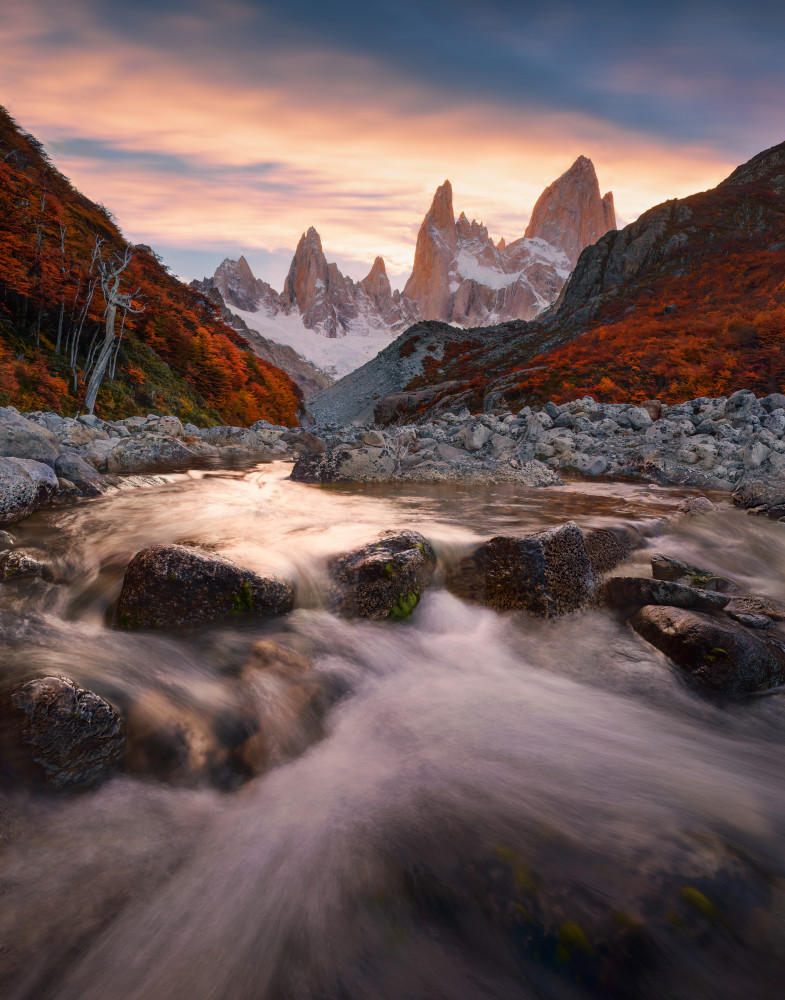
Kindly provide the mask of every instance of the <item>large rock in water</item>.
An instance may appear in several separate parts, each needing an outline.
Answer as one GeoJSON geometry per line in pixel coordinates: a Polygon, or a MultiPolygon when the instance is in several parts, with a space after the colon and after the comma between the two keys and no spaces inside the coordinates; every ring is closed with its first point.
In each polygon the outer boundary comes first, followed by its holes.
{"type": "Polygon", "coordinates": [[[631,540],[622,533],[603,528],[584,530],[584,543],[593,572],[598,575],[608,572],[616,566],[629,558],[633,547],[631,540]]]}
{"type": "Polygon", "coordinates": [[[126,571],[118,605],[118,622],[125,628],[154,628],[174,626],[248,612],[272,615],[287,613],[293,606],[293,591],[289,585],[275,579],[262,577],[224,558],[207,554],[195,548],[172,544],[163,546],[159,544],[143,549],[134,556],[126,571]]]}
{"type": "Polygon", "coordinates": [[[57,477],[50,466],[36,461],[18,458],[0,458],[0,525],[10,524],[22,519],[46,504],[59,487],[57,477]]]}
{"type": "Polygon", "coordinates": [[[332,559],[327,563],[333,589],[331,604],[335,611],[347,617],[375,619],[407,617],[418,603],[424,589],[429,585],[436,566],[436,556],[429,542],[416,531],[391,532],[386,533],[377,541],[347,554],[332,559]]]}
{"type": "Polygon", "coordinates": [[[634,630],[668,657],[695,682],[712,693],[732,697],[773,687],[785,681],[785,644],[762,636],[729,619],[671,607],[647,606],[638,611],[629,622],[634,630]]]}
{"type": "Polygon", "coordinates": [[[50,676],[29,681],[0,699],[0,760],[3,774],[13,779],[43,783],[55,789],[86,787],[96,783],[121,766],[126,747],[125,727],[121,714],[97,694],[78,688],[70,678],[50,676]]]}
{"type": "Polygon", "coordinates": [[[448,574],[448,588],[459,596],[484,604],[496,610],[524,609],[545,617],[560,615],[574,611],[588,604],[594,597],[595,577],[582,532],[573,521],[526,537],[497,536],[486,542],[455,566],[448,574]]]}

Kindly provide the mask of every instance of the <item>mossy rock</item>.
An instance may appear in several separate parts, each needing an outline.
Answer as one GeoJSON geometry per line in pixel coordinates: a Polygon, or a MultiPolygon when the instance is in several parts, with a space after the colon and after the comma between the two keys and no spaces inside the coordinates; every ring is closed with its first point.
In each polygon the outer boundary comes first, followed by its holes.
{"type": "Polygon", "coordinates": [[[182,545],[153,545],[137,553],[130,562],[125,575],[118,605],[117,620],[122,628],[162,628],[250,613],[273,615],[286,613],[292,609],[294,596],[290,585],[275,579],[262,577],[223,558],[182,545]]]}
{"type": "Polygon", "coordinates": [[[333,558],[327,565],[332,587],[330,603],[333,610],[347,618],[390,619],[405,619],[411,614],[431,580],[436,566],[436,556],[429,542],[416,531],[386,532],[379,540],[345,555],[333,558]]]}

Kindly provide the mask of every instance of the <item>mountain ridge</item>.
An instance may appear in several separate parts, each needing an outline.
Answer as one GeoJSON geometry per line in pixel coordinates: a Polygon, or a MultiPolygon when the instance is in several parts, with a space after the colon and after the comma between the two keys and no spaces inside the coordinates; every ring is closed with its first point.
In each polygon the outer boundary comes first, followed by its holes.
{"type": "MultiPolygon", "coordinates": [[[[397,356],[408,356],[425,336],[431,343],[430,357],[423,354],[417,373],[395,391],[409,398],[396,411],[411,416],[439,406],[467,406],[473,410],[516,407],[528,402],[563,401],[590,393],[603,402],[636,401],[656,397],[668,403],[731,391],[743,386],[765,394],[783,389],[785,374],[785,142],[757,154],[712,190],[656,205],[627,227],[609,232],[581,252],[576,267],[554,303],[532,322],[513,322],[463,331],[463,339],[450,335],[440,349],[438,332],[416,325],[378,357],[379,366],[389,366],[397,356]]],[[[317,419],[326,419],[342,397],[345,388],[341,382],[309,399],[309,409],[317,419]]],[[[379,410],[383,397],[356,407],[357,416],[366,415],[370,402],[379,410]]]]}

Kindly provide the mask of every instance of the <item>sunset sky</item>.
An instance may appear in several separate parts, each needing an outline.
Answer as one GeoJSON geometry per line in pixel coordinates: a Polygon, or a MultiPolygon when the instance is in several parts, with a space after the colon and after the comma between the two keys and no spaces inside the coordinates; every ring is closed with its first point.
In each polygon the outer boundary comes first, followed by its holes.
{"type": "Polygon", "coordinates": [[[392,282],[400,287],[411,267],[417,230],[438,183],[451,179],[456,209],[485,222],[494,238],[521,236],[537,195],[582,153],[594,160],[602,191],[613,189],[619,219],[626,222],[662,200],[711,187],[751,155],[785,139],[785,2],[672,0],[640,5],[616,2],[401,0],[395,2],[212,0],[0,0],[0,104],[45,144],[56,165],[87,195],[111,208],[129,240],[150,243],[186,279],[212,272],[223,257],[245,253],[257,274],[280,288],[299,234],[311,224],[319,230],[326,253],[354,278],[362,277],[378,253],[385,257],[392,282]]]}

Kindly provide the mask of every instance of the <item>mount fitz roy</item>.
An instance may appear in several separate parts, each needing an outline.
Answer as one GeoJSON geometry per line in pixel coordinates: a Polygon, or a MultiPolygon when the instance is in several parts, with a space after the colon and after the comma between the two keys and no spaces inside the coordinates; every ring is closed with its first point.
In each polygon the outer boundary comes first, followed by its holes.
{"type": "MultiPolygon", "coordinates": [[[[337,265],[327,261],[318,232],[312,227],[301,236],[281,293],[254,275],[245,257],[223,260],[212,277],[192,284],[223,303],[236,317],[235,327],[258,349],[260,340],[289,345],[319,367],[341,376],[373,356],[395,336],[420,319],[433,319],[465,327],[488,325],[515,319],[531,320],[555,301],[583,249],[617,226],[611,192],[602,197],[594,167],[590,159],[582,156],[538,198],[524,236],[508,243],[502,238],[495,244],[482,222],[470,221],[464,213],[454,218],[452,185],[447,180],[437,190],[419,231],[412,272],[402,293],[391,288],[382,256],[376,258],[367,276],[357,282],[342,274],[337,265]],[[346,341],[331,349],[322,338],[346,341]]],[[[309,385],[301,384],[307,395],[314,389],[309,375],[309,385]]],[[[301,381],[293,369],[290,376],[301,381]]]]}

